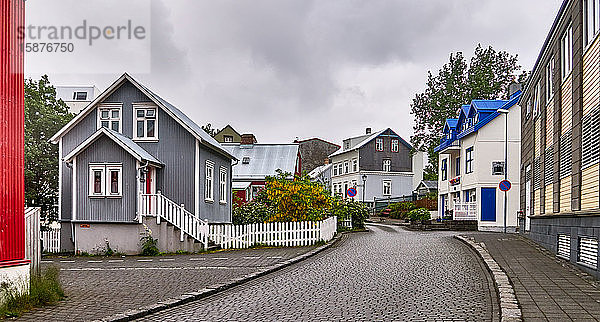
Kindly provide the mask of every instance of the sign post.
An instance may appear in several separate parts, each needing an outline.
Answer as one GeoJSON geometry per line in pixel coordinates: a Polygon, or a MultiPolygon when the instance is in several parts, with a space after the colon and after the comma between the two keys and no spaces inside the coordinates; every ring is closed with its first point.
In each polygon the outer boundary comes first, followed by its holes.
{"type": "MultiPolygon", "coordinates": [[[[504,192],[504,221],[503,225],[504,229],[504,233],[506,233],[506,229],[507,225],[506,221],[507,219],[507,193],[511,188],[512,185],[510,181],[506,179],[503,179],[499,184],[499,189],[504,192]]],[[[505,166],[506,168],[506,163],[505,166]]]]}

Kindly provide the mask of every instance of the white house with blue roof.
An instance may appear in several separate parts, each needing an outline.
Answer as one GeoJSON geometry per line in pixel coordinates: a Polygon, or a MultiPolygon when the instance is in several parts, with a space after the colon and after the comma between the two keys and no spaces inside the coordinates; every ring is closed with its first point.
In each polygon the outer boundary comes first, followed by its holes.
{"type": "Polygon", "coordinates": [[[438,180],[439,207],[438,212],[439,217],[452,215],[454,220],[477,220],[479,230],[500,231],[504,229],[504,201],[505,193],[499,189],[499,183],[505,179],[505,168],[507,172],[506,177],[512,184],[512,188],[506,193],[506,226],[508,231],[515,231],[517,224],[517,213],[519,209],[520,163],[520,107],[517,103],[521,94],[520,90],[513,93],[508,100],[473,100],[470,104],[461,106],[457,112],[457,118],[447,119],[443,129],[443,137],[435,151],[439,153],[438,180]],[[507,152],[507,167],[505,167],[505,147],[507,152]]]}
{"type": "Polygon", "coordinates": [[[145,235],[147,226],[151,229],[161,251],[172,252],[179,250],[194,251],[206,247],[209,223],[231,223],[231,191],[232,165],[235,157],[182,112],[127,74],[123,74],[56,134],[50,140],[59,146],[59,219],[61,227],[61,251],[98,253],[108,248],[132,255],[140,252],[140,237],[145,235]]]}

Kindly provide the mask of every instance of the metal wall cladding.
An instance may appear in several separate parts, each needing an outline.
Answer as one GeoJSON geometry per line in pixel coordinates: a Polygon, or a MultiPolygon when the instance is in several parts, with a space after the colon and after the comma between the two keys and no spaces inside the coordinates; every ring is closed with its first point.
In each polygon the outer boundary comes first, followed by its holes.
{"type": "Polygon", "coordinates": [[[554,145],[546,149],[544,159],[544,185],[548,185],[553,183],[553,172],[554,174],[553,166],[554,162],[553,157],[554,149],[554,145]]]}
{"type": "Polygon", "coordinates": [[[600,106],[598,106],[584,116],[582,123],[582,169],[584,169],[599,162],[600,160],[600,149],[598,148],[600,145],[600,106]]]}
{"type": "Polygon", "coordinates": [[[0,262],[24,259],[25,233],[24,210],[24,86],[22,40],[18,38],[17,28],[24,25],[24,0],[0,0],[0,123],[0,262]]]}
{"type": "Polygon", "coordinates": [[[560,180],[571,175],[572,169],[572,130],[568,130],[560,139],[560,180]]]}

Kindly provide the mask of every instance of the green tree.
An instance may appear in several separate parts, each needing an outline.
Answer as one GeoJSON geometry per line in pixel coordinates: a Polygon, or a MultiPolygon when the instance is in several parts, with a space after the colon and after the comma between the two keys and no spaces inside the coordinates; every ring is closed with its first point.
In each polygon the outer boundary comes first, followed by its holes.
{"type": "Polygon", "coordinates": [[[434,152],[434,148],[438,145],[445,120],[456,116],[461,105],[467,104],[474,99],[495,99],[506,98],[508,94],[508,86],[515,81],[523,82],[527,76],[526,72],[517,77],[521,68],[518,64],[518,55],[512,55],[504,51],[497,51],[490,47],[484,48],[478,44],[469,65],[461,52],[450,54],[449,60],[435,75],[429,71],[425,91],[416,95],[411,104],[411,113],[415,118],[414,134],[410,139],[416,149],[428,152],[429,164],[425,166],[424,180],[437,180],[437,174],[438,154],[434,152]]]}
{"type": "Polygon", "coordinates": [[[201,126],[201,127],[205,132],[213,137],[220,131],[216,128],[213,128],[210,122],[205,125],[201,126]]]}
{"type": "Polygon", "coordinates": [[[61,128],[73,118],[73,114],[69,112],[66,104],[61,100],[57,100],[55,88],[50,83],[46,74],[39,80],[26,79],[24,87],[25,109],[25,201],[27,206],[41,207],[43,219],[56,220],[58,213],[57,209],[58,185],[58,146],[49,142],[50,138],[61,128]]]}

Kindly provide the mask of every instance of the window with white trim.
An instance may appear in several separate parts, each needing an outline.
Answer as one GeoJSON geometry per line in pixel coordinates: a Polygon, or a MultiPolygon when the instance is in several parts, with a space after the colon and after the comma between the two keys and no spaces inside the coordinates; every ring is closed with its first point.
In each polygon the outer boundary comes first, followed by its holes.
{"type": "Polygon", "coordinates": [[[473,147],[471,147],[466,149],[466,152],[465,173],[472,173],[473,171],[473,147]]]}
{"type": "Polygon", "coordinates": [[[118,164],[91,164],[89,167],[89,188],[88,195],[91,197],[122,197],[122,165],[118,164]]]}
{"type": "Polygon", "coordinates": [[[533,113],[534,118],[538,116],[539,115],[540,107],[540,99],[541,85],[539,81],[536,84],[534,91],[533,113]]]}
{"type": "Polygon", "coordinates": [[[573,32],[572,25],[569,25],[563,36],[561,40],[561,67],[562,79],[563,81],[568,77],[571,72],[572,68],[572,38],[573,32]]]}
{"type": "Polygon", "coordinates": [[[220,167],[219,183],[220,203],[225,204],[227,201],[227,171],[225,167],[220,167]]]}
{"type": "Polygon", "coordinates": [[[554,57],[551,57],[546,67],[545,83],[546,95],[546,103],[547,105],[554,95],[553,80],[554,67],[555,63],[554,57]]]}
{"type": "Polygon", "coordinates": [[[384,149],[383,138],[376,138],[376,150],[379,151],[383,151],[384,149]]]}
{"type": "Polygon", "coordinates": [[[358,162],[356,158],[352,160],[352,170],[353,172],[357,172],[358,170],[358,162]]]}
{"type": "Polygon", "coordinates": [[[390,196],[392,192],[392,184],[391,180],[383,180],[383,195],[386,196],[390,196]]]}
{"type": "Polygon", "coordinates": [[[399,140],[397,139],[392,139],[391,142],[391,152],[399,152],[399,140]]]}
{"type": "Polygon", "coordinates": [[[224,135],[223,138],[225,143],[229,143],[233,142],[233,136],[229,135],[224,135]]]}
{"type": "Polygon", "coordinates": [[[386,172],[390,172],[391,170],[391,160],[389,159],[384,159],[383,162],[383,171],[386,172]]]}
{"type": "Polygon", "coordinates": [[[584,47],[589,45],[595,38],[600,30],[600,0],[583,0],[583,8],[584,12],[583,16],[584,20],[584,47]]]}
{"type": "Polygon", "coordinates": [[[110,107],[104,107],[100,106],[98,109],[98,128],[104,127],[120,133],[122,128],[121,115],[121,107],[112,106],[110,107]]]}
{"type": "Polygon", "coordinates": [[[214,189],[213,185],[214,167],[214,163],[211,161],[207,160],[206,162],[205,169],[205,188],[204,186],[205,194],[205,200],[208,201],[213,201],[214,199],[214,189]]]}
{"type": "Polygon", "coordinates": [[[346,161],[344,163],[344,173],[349,173],[349,163],[350,162],[346,161]]]}
{"type": "Polygon", "coordinates": [[[158,126],[157,107],[152,107],[145,106],[143,107],[134,107],[135,119],[135,138],[141,140],[145,139],[150,140],[154,140],[158,139],[158,126]]]}

